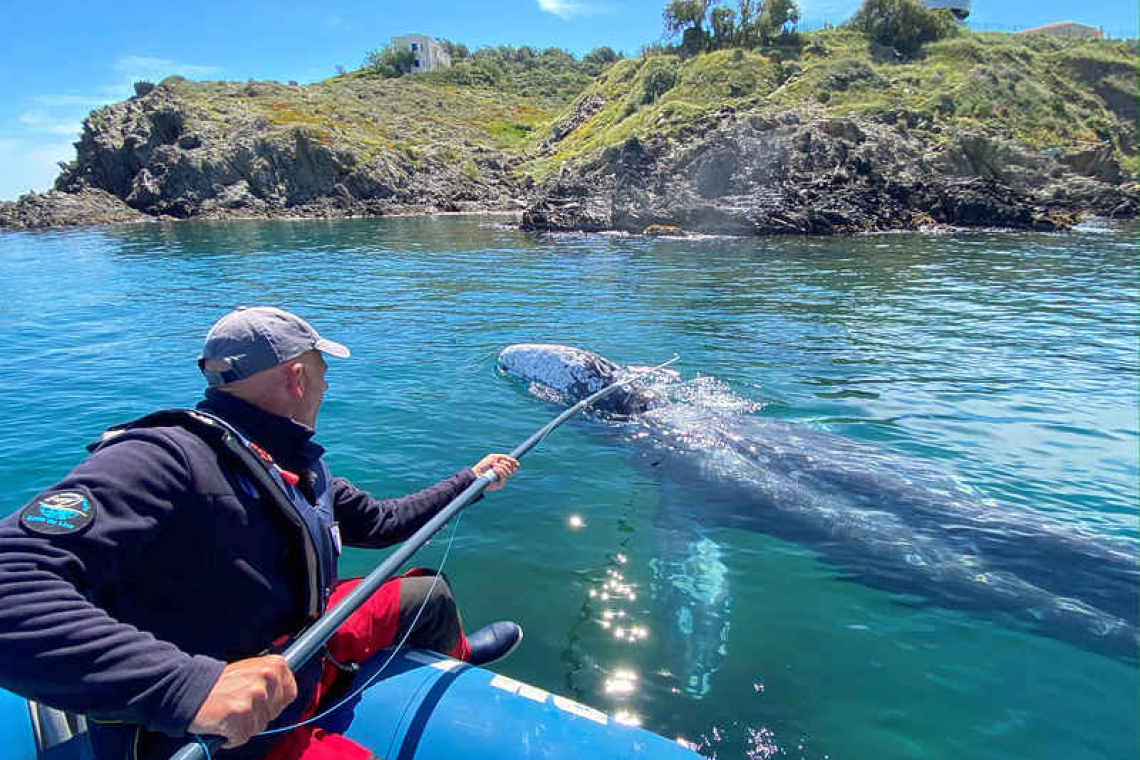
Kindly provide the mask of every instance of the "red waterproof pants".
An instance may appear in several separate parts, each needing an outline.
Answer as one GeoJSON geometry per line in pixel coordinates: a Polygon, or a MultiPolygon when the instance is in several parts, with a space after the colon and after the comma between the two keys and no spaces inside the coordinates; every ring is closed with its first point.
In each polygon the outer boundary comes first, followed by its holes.
{"type": "MultiPolygon", "coordinates": [[[[327,644],[328,654],[340,664],[362,663],[379,650],[397,643],[410,630],[407,645],[432,649],[466,661],[470,651],[462,629],[462,624],[446,581],[430,571],[417,569],[384,584],[340,627],[327,644]]],[[[262,760],[376,760],[373,753],[339,734],[308,725],[293,730],[262,760]]],[[[321,703],[337,679],[339,668],[326,659],[321,681],[304,716],[309,717],[332,706],[321,703]]],[[[330,599],[330,609],[359,583],[360,579],[339,581],[330,599]]]]}

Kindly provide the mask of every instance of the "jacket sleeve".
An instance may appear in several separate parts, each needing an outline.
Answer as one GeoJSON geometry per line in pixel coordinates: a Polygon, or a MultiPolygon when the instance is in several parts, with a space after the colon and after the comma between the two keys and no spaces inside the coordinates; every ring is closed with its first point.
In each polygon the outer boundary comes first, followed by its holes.
{"type": "Polygon", "coordinates": [[[117,575],[139,549],[160,533],[173,506],[191,483],[186,457],[173,441],[128,440],[105,447],[79,465],[67,478],[36,497],[28,506],[0,521],[0,687],[55,707],[101,719],[139,724],[176,736],[184,733],[226,664],[210,657],[194,656],[119,619],[99,605],[100,590],[113,587],[117,575]],[[37,529],[37,519],[45,514],[42,504],[78,493],[90,497],[91,520],[77,530],[54,533],[37,529]]]}
{"type": "Polygon", "coordinates": [[[334,478],[332,482],[335,513],[343,540],[348,545],[366,548],[383,548],[404,541],[472,483],[477,477],[469,467],[425,489],[399,498],[378,499],[359,489],[343,478],[334,478]]]}

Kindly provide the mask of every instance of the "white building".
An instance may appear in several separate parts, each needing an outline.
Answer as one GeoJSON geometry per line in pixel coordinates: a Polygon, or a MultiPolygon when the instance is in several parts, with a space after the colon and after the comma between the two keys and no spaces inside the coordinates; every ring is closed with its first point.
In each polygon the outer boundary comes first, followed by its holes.
{"type": "Polygon", "coordinates": [[[411,72],[416,73],[434,71],[450,67],[451,63],[449,55],[437,41],[424,35],[414,34],[391,38],[391,48],[410,50],[414,56],[411,72]]]}
{"type": "Polygon", "coordinates": [[[971,7],[971,0],[922,0],[922,5],[927,8],[932,10],[939,9],[946,9],[951,11],[958,20],[964,20],[970,15],[971,7]]]}

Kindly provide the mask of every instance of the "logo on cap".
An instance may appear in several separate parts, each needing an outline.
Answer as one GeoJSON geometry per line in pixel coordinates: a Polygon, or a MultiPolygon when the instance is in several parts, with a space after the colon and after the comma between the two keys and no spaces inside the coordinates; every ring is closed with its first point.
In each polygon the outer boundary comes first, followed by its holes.
{"type": "Polygon", "coordinates": [[[77,490],[61,490],[41,496],[23,509],[20,515],[20,523],[28,530],[37,534],[51,536],[76,533],[87,527],[94,518],[94,499],[84,492],[77,490]]]}

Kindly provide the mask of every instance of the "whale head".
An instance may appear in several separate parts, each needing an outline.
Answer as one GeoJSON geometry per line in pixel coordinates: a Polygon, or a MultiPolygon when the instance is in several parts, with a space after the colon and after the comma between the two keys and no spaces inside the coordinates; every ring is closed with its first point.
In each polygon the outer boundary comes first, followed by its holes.
{"type": "MultiPolygon", "coordinates": [[[[504,373],[525,384],[532,394],[570,406],[613,383],[626,379],[630,371],[600,355],[574,347],[551,344],[516,344],[507,347],[498,355],[498,366],[504,373]]],[[[662,405],[666,402],[659,395],[635,384],[631,384],[604,397],[593,405],[595,410],[611,416],[628,417],[662,405]]]]}

